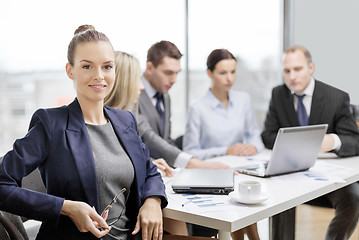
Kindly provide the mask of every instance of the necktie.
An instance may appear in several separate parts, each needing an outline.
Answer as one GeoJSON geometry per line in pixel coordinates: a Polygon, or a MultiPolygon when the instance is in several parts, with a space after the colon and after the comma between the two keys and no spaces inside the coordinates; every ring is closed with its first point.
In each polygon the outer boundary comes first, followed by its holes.
{"type": "Polygon", "coordinates": [[[164,112],[161,107],[161,103],[163,98],[163,94],[158,92],[153,96],[157,99],[156,106],[156,108],[160,116],[162,124],[161,127],[161,132],[163,135],[164,130],[164,126],[165,120],[164,112]]]}
{"type": "Polygon", "coordinates": [[[307,113],[305,107],[303,103],[303,99],[305,95],[306,94],[300,95],[294,94],[296,95],[298,100],[297,113],[298,119],[300,126],[304,126],[308,125],[308,118],[307,113]]]}

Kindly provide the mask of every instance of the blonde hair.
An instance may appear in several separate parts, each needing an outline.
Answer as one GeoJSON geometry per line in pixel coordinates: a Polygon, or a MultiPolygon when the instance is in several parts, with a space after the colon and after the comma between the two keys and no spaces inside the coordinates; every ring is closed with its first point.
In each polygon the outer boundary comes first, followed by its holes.
{"type": "Polygon", "coordinates": [[[115,51],[115,82],[113,87],[110,93],[105,97],[104,102],[105,105],[115,108],[129,111],[133,110],[135,103],[137,102],[139,89],[139,81],[141,76],[141,72],[140,65],[138,59],[131,55],[127,53],[119,51],[115,51]]]}

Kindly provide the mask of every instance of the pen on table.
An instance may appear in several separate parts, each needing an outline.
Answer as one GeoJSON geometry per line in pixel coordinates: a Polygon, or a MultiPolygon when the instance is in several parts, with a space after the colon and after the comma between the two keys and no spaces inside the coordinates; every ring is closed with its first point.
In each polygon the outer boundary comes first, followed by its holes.
{"type": "Polygon", "coordinates": [[[196,197],[193,197],[187,201],[182,204],[182,208],[183,207],[187,204],[191,202],[196,199],[197,199],[201,198],[198,196],[194,196],[196,197]]]}

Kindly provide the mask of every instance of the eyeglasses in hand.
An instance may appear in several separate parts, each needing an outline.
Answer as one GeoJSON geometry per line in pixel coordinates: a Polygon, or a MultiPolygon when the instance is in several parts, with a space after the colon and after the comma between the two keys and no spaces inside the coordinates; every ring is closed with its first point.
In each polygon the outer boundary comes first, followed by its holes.
{"type": "MultiPolygon", "coordinates": [[[[101,216],[104,217],[107,210],[109,214],[109,212],[112,207],[114,203],[116,203],[121,194],[123,194],[126,190],[126,188],[122,188],[114,197],[109,205],[107,205],[103,211],[102,210],[101,216]]],[[[107,222],[108,226],[112,226],[114,224],[120,219],[122,215],[126,205],[128,197],[129,197],[129,192],[125,200],[124,205],[124,206],[121,211],[117,219],[110,221],[112,222],[107,222]]]]}

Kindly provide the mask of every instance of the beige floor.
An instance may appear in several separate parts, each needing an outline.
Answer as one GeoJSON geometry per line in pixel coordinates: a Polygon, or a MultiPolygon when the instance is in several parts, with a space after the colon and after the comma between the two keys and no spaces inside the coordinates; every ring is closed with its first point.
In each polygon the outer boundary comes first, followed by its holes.
{"type": "MultiPolygon", "coordinates": [[[[334,210],[329,208],[325,208],[309,206],[310,205],[303,205],[297,206],[296,211],[296,235],[295,240],[317,240],[324,239],[326,230],[327,227],[334,215],[334,210]]],[[[359,240],[358,230],[358,226],[355,231],[349,240],[359,240]]]]}

